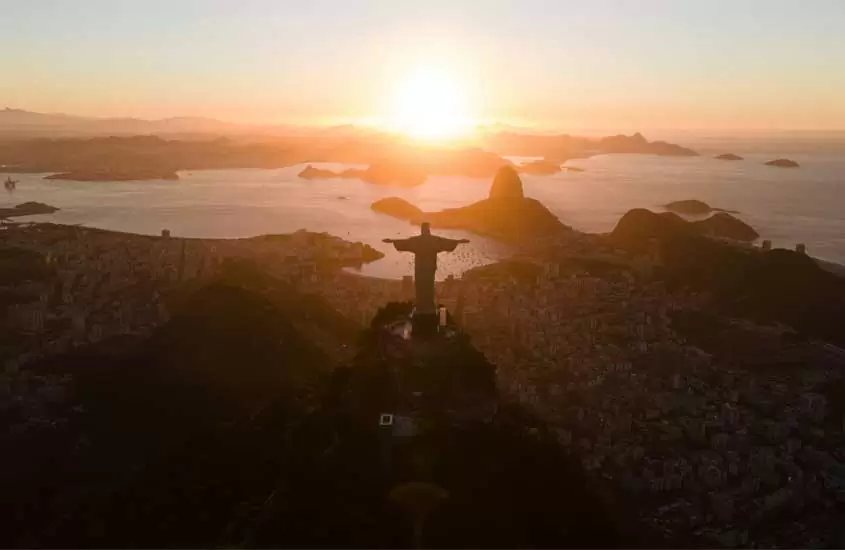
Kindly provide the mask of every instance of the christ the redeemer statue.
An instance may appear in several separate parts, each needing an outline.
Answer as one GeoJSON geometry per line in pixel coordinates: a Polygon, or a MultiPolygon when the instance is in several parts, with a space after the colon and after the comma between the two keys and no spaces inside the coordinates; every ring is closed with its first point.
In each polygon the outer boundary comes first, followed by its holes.
{"type": "Polygon", "coordinates": [[[467,239],[455,240],[431,235],[429,223],[422,223],[420,235],[405,239],[383,239],[383,242],[392,243],[397,251],[410,252],[415,255],[415,316],[425,317],[432,316],[436,320],[435,291],[435,274],[437,266],[437,254],[441,252],[449,252],[454,251],[458,244],[469,243],[467,239]]]}

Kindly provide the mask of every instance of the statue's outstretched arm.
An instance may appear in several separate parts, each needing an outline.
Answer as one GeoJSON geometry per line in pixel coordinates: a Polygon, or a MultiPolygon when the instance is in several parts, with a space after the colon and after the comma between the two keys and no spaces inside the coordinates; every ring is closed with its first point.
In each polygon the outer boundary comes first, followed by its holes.
{"type": "Polygon", "coordinates": [[[465,244],[470,241],[466,239],[460,239],[458,240],[439,237],[438,243],[438,247],[440,251],[445,252],[449,252],[454,251],[458,244],[465,244]]]}
{"type": "Polygon", "coordinates": [[[383,239],[383,242],[393,244],[397,251],[408,251],[413,252],[413,238],[403,239],[383,239]]]}

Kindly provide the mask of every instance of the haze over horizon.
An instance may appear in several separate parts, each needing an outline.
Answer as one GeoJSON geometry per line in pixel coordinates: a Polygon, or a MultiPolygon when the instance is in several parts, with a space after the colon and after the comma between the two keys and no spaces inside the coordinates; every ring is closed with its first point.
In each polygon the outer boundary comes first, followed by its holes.
{"type": "Polygon", "coordinates": [[[0,106],[84,116],[151,118],[194,116],[251,124],[312,124],[375,123],[426,136],[446,136],[478,122],[500,122],[545,128],[612,129],[620,131],[679,130],[837,130],[845,127],[845,71],[836,69],[845,55],[845,4],[834,0],[813,2],[811,9],[797,1],[754,3],[654,1],[646,5],[630,1],[590,3],[435,1],[409,6],[383,0],[358,1],[314,0],[306,5],[283,2],[112,2],[97,0],[80,4],[43,0],[6,5],[0,24],[0,71],[9,76],[0,83],[0,106]]]}

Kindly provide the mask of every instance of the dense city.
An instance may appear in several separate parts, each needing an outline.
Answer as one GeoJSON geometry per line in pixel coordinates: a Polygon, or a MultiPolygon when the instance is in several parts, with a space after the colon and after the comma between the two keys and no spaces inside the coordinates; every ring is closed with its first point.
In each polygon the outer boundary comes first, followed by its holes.
{"type": "MultiPolygon", "coordinates": [[[[553,428],[560,443],[579,459],[593,482],[668,540],[711,546],[841,546],[845,541],[828,538],[845,519],[845,410],[833,396],[843,388],[844,349],[798,336],[788,328],[710,314],[707,295],[669,289],[648,277],[649,266],[660,263],[659,254],[634,259],[617,252],[617,264],[631,267],[600,272],[584,261],[584,243],[558,255],[558,261],[516,261],[487,266],[438,283],[437,297],[497,369],[500,390],[526,405],[553,428]]],[[[181,292],[213,279],[226,259],[242,258],[256,261],[268,273],[326,298],[337,310],[364,326],[386,302],[412,299],[413,278],[409,276],[400,281],[365,278],[345,268],[377,259],[379,253],[365,245],[303,231],[289,235],[233,240],[179,239],[164,230],[158,238],[47,224],[6,226],[3,230],[4,245],[32,252],[45,268],[42,276],[29,278],[29,282],[3,281],[8,313],[2,328],[15,339],[2,342],[5,372],[0,383],[0,408],[26,410],[25,421],[11,426],[12,431],[51,429],[62,421],[49,416],[49,404],[63,399],[67,375],[57,378],[30,371],[26,365],[44,357],[114,337],[146,335],[166,321],[181,292]]]]}

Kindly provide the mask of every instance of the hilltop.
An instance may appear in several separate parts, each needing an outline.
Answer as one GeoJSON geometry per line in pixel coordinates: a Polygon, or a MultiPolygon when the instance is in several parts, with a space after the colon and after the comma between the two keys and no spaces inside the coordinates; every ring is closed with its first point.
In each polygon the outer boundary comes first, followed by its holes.
{"type": "Polygon", "coordinates": [[[552,436],[520,406],[503,401],[496,390],[495,369],[452,324],[455,336],[427,351],[405,346],[388,329],[408,313],[408,304],[387,304],[362,334],[317,297],[307,297],[244,264],[186,298],[170,321],[148,339],[105,343],[41,362],[39,372],[73,375],[73,387],[52,413],[66,419],[50,431],[2,435],[6,451],[0,510],[17,521],[4,532],[4,546],[283,547],[410,547],[412,529],[388,495],[408,480],[441,487],[448,496],[426,525],[425,540],[434,547],[539,547],[636,545],[638,533],[626,531],[584,481],[579,465],[566,457],[552,436]],[[414,384],[421,384],[429,404],[421,409],[416,436],[397,435],[379,424],[379,414],[408,406],[414,384]],[[302,322],[332,328],[335,338],[357,348],[354,358],[338,366],[309,334],[302,322]]]}
{"type": "Polygon", "coordinates": [[[778,249],[766,251],[740,247],[704,236],[698,232],[693,224],[680,222],[676,219],[641,209],[634,209],[623,215],[608,238],[614,245],[625,250],[643,254],[655,245],[659,251],[659,276],[672,285],[690,287],[712,293],[720,305],[731,311],[763,320],[780,322],[817,337],[845,343],[845,337],[840,328],[845,321],[845,280],[821,267],[812,258],[794,251],[778,249]]]}
{"type": "Polygon", "coordinates": [[[391,197],[377,201],[371,205],[373,210],[418,224],[427,221],[435,228],[464,229],[485,236],[511,243],[523,243],[532,239],[553,237],[570,230],[539,201],[524,196],[521,179],[515,169],[508,165],[499,169],[491,185],[491,190],[488,198],[463,207],[448,209],[438,212],[425,212],[401,198],[391,197]]]}

